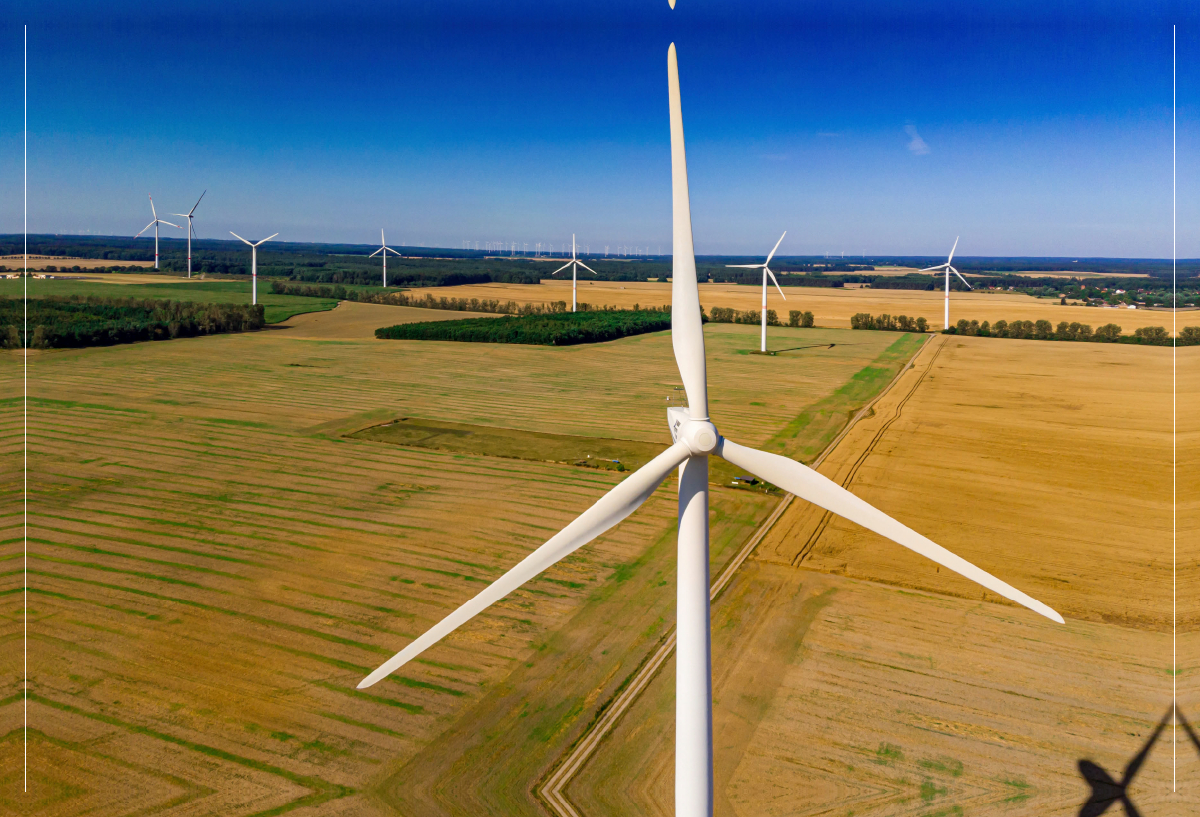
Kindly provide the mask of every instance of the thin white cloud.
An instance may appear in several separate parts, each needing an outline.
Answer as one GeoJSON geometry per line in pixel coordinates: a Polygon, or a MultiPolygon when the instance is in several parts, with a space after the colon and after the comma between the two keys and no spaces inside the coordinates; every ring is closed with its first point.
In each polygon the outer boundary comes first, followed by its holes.
{"type": "Polygon", "coordinates": [[[908,150],[915,155],[926,155],[930,153],[930,149],[928,145],[920,135],[915,126],[910,124],[905,126],[905,131],[911,139],[907,146],[908,150]]]}

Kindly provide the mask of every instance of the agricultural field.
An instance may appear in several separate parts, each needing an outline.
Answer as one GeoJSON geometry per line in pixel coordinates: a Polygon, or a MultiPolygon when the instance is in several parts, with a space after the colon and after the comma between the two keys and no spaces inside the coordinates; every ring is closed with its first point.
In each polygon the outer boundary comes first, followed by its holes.
{"type": "MultiPolygon", "coordinates": [[[[355,334],[373,309],[402,316],[404,308],[345,303],[332,312],[300,316],[271,331],[104,348],[30,352],[30,799],[21,799],[13,778],[20,741],[20,397],[21,356],[0,352],[3,444],[5,597],[4,703],[5,810],[53,815],[101,813],[100,803],[146,814],[342,814],[538,812],[529,789],[668,630],[673,617],[674,492],[669,482],[631,519],[495,607],[386,682],[362,693],[354,688],[364,674],[552,535],[622,477],[604,470],[410,446],[346,436],[400,415],[519,431],[667,444],[664,407],[678,384],[667,332],[569,348],[377,340],[355,334]]],[[[772,329],[772,343],[792,349],[775,357],[756,356],[757,327],[712,324],[706,329],[714,417],[732,438],[810,459],[926,340],[908,334],[772,329]]],[[[719,568],[748,538],[780,500],[757,492],[714,487],[713,562],[719,568]]]]}
{"type": "MultiPolygon", "coordinates": [[[[28,284],[29,298],[57,297],[77,295],[87,297],[161,299],[215,303],[251,303],[251,281],[200,281],[196,279],[168,279],[165,283],[159,275],[154,282],[124,282],[125,277],[145,278],[150,276],[112,274],[101,280],[64,280],[60,279],[0,280],[0,297],[21,298],[24,285],[28,284]],[[121,282],[121,286],[114,286],[112,281],[121,282]]],[[[257,294],[258,302],[264,306],[267,324],[279,323],[295,315],[334,308],[339,301],[331,298],[311,298],[271,293],[269,282],[259,280],[257,294]]]]}
{"type": "MultiPolygon", "coordinates": [[[[153,261],[133,261],[104,259],[74,258],[58,256],[36,256],[30,255],[28,259],[28,269],[32,271],[40,271],[52,266],[58,271],[65,272],[74,267],[78,267],[82,271],[113,266],[132,266],[153,268],[153,261]]],[[[4,266],[11,270],[24,270],[26,266],[25,256],[21,255],[0,256],[0,266],[4,266]]]]}
{"type": "MultiPolygon", "coordinates": [[[[813,311],[817,327],[848,328],[851,316],[861,312],[925,317],[933,329],[942,329],[944,296],[941,291],[793,287],[783,286],[786,302],[772,288],[768,305],[786,323],[788,310],[813,311]]],[[[1109,323],[1117,323],[1128,333],[1141,326],[1163,326],[1170,330],[1173,315],[1169,311],[1104,308],[1060,304],[1059,300],[1034,298],[1019,292],[951,292],[951,322],[962,318],[981,321],[1048,320],[1055,324],[1061,321],[1087,323],[1095,327],[1109,323]]],[[[670,303],[670,283],[591,281],[579,280],[578,300],[595,306],[610,305],[627,308],[637,304],[654,307],[670,303]]],[[[473,297],[536,303],[570,300],[571,281],[542,280],[539,285],[481,284],[458,287],[436,287],[421,291],[436,297],[473,297]]],[[[746,311],[761,308],[761,288],[728,284],[700,284],[700,300],[706,310],[716,306],[746,311]]],[[[1200,309],[1175,312],[1178,327],[1200,326],[1200,309]]]]}
{"type": "MultiPolygon", "coordinates": [[[[1171,586],[1171,350],[938,337],[922,350],[914,365],[836,447],[819,470],[907,524],[1059,610],[1068,621],[1064,627],[982,593],[977,587],[882,539],[798,501],[792,502],[714,607],[715,764],[718,814],[790,815],[1077,814],[1090,793],[1076,763],[1089,759],[1117,778],[1167,712],[1172,699],[1171,586]]],[[[566,791],[583,814],[671,814],[673,666],[666,666],[566,791]]],[[[1200,711],[1200,609],[1194,500],[1180,513],[1179,702],[1184,715],[1200,711]]],[[[1129,794],[1144,814],[1183,815],[1200,795],[1200,755],[1179,735],[1179,795],[1172,797],[1169,729],[1139,773],[1129,794]]],[[[1181,422],[1180,491],[1196,490],[1196,420],[1181,422]]],[[[1181,407],[1200,386],[1200,354],[1180,349],[1181,407]]]]}

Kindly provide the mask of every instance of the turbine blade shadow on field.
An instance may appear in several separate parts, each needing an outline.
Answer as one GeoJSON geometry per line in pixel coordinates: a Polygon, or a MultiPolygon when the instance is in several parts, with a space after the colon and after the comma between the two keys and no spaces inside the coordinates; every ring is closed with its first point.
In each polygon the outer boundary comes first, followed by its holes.
{"type": "MultiPolygon", "coordinates": [[[[1140,750],[1125,767],[1121,782],[1116,781],[1102,767],[1090,760],[1082,759],[1077,764],[1081,775],[1091,788],[1091,794],[1080,810],[1079,817],[1098,817],[1103,814],[1115,803],[1121,802],[1127,817],[1141,817],[1140,813],[1129,798],[1127,790],[1163,730],[1170,721],[1175,710],[1172,706],[1167,711],[1140,750]]],[[[1185,726],[1199,750],[1200,743],[1191,731],[1189,726],[1185,726]]],[[[1179,715],[1180,722],[1185,723],[1179,715]]]]}
{"type": "Polygon", "coordinates": [[[1177,723],[1182,727],[1199,754],[1200,754],[1200,737],[1183,715],[1180,710],[1176,707],[1175,714],[1177,723]]]}

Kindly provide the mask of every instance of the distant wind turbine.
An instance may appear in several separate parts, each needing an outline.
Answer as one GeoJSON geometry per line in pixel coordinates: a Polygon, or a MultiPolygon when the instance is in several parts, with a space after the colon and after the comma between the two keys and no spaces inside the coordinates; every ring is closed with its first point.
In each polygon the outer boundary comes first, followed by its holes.
{"type": "Polygon", "coordinates": [[[785,230],[763,264],[737,265],[726,265],[727,268],[737,268],[756,269],[760,268],[763,270],[762,291],[761,326],[761,352],[765,353],[767,349],[766,341],[767,329],[767,309],[768,275],[775,285],[781,296],[786,300],[773,273],[769,268],[769,264],[786,234],[785,230]]]}
{"type": "Polygon", "coordinates": [[[381,248],[368,257],[373,257],[377,255],[382,255],[383,269],[382,277],[383,283],[383,287],[387,288],[386,261],[388,251],[398,256],[402,255],[399,252],[387,246],[384,236],[384,231],[381,227],[381,248]]]}
{"type": "Polygon", "coordinates": [[[155,270],[159,269],[159,231],[158,227],[159,223],[174,227],[180,228],[180,225],[173,224],[165,221],[158,218],[153,203],[152,196],[149,196],[153,216],[154,220],[135,236],[135,239],[151,227],[152,225],[155,230],[155,270]]]}
{"type": "Polygon", "coordinates": [[[675,669],[675,816],[680,817],[713,817],[713,744],[710,593],[709,460],[713,455],[802,499],[876,533],[1058,623],[1064,622],[1060,614],[903,525],[816,471],[787,457],[742,446],[721,435],[709,417],[704,335],[695,264],[676,53],[673,43],[668,54],[669,96],[673,210],[673,253],[671,342],[688,405],[668,407],[667,420],[673,444],[598,499],[596,503],[503,575],[411,642],[358,683],[359,690],[371,686],[397,670],[497,602],[629,517],[678,469],[677,586],[675,669]]]}
{"type": "Polygon", "coordinates": [[[253,243],[230,231],[232,235],[252,247],[252,305],[256,304],[256,255],[257,247],[277,236],[278,233],[263,239],[257,243],[253,243]]]}
{"type": "Polygon", "coordinates": [[[958,243],[959,237],[957,237],[948,258],[948,261],[942,264],[920,270],[921,271],[932,271],[944,269],[945,273],[944,328],[949,328],[949,304],[950,282],[950,273],[952,272],[966,285],[969,290],[973,289],[957,269],[951,266],[951,262],[958,243]]]}
{"type": "Polygon", "coordinates": [[[206,189],[188,214],[172,214],[188,219],[188,225],[187,230],[188,234],[187,239],[188,243],[187,264],[187,268],[188,278],[191,279],[192,267],[192,262],[191,241],[194,231],[192,222],[194,211],[206,193],[206,189]]]}
{"type": "Polygon", "coordinates": [[[599,274],[576,259],[576,253],[575,236],[573,233],[572,240],[572,260],[551,274],[555,275],[568,267],[572,267],[572,312],[576,312],[577,267],[581,267],[595,275],[599,274]]]}

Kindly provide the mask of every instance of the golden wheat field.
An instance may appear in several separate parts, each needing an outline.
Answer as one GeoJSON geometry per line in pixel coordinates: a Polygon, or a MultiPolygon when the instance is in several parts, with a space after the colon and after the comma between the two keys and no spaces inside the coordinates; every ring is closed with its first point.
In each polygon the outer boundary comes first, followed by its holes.
{"type": "MultiPolygon", "coordinates": [[[[714,607],[714,692],[717,814],[769,815],[1079,814],[1090,793],[1077,764],[1091,760],[1117,778],[1169,711],[1172,698],[1171,349],[1059,344],[1048,350],[1026,341],[938,337],[825,461],[820,471],[942,544],[1057,608],[1068,619],[1065,627],[982,595],[974,586],[897,546],[798,501],[791,504],[714,607]]],[[[567,792],[583,813],[672,813],[672,673],[669,665],[653,682],[567,792]]],[[[1172,794],[1172,734],[1168,728],[1128,791],[1143,814],[1190,815],[1200,794],[1200,759],[1181,730],[1176,736],[1178,793],[1172,794]]],[[[1194,499],[1180,515],[1178,687],[1181,712],[1200,712],[1200,612],[1194,499]]],[[[1181,423],[1181,490],[1195,491],[1195,415],[1181,423]]],[[[1180,349],[1180,407],[1197,395],[1200,355],[1180,349]]]]}
{"type": "MultiPolygon", "coordinates": [[[[847,288],[784,287],[785,302],[773,288],[768,297],[768,308],[776,310],[782,323],[787,321],[788,310],[813,311],[817,326],[847,328],[852,315],[862,312],[927,318],[932,329],[942,329],[944,300],[943,292],[847,288]]],[[[951,323],[962,318],[981,321],[1048,320],[1055,324],[1061,321],[1086,323],[1096,327],[1112,322],[1121,326],[1127,334],[1142,326],[1172,326],[1171,311],[1101,308],[1059,304],[1059,300],[1035,298],[1015,292],[951,292],[951,323]]],[[[472,297],[538,303],[571,300],[571,282],[548,279],[536,286],[513,284],[486,284],[424,289],[435,297],[472,297]]],[[[596,306],[610,305],[628,308],[636,304],[659,306],[670,302],[670,283],[587,281],[579,280],[578,301],[596,306]]],[[[703,308],[721,307],[757,311],[761,306],[761,291],[758,287],[727,284],[700,284],[699,291],[703,308]]],[[[1174,312],[1178,327],[1200,325],[1200,309],[1174,312]]]]}
{"type": "MultiPolygon", "coordinates": [[[[553,433],[667,442],[664,408],[678,381],[666,332],[587,347],[550,348],[375,340],[364,332],[378,309],[402,321],[405,309],[349,304],[263,332],[101,348],[0,355],[5,395],[19,395],[23,362],[29,366],[29,795],[19,795],[22,653],[21,398],[3,401],[4,581],[4,810],[57,815],[126,813],[223,814],[538,813],[531,788],[670,628],[673,617],[674,492],[668,483],[629,520],[493,608],[385,683],[361,693],[354,687],[364,674],[544,541],[620,479],[616,473],[555,464],[417,449],[345,437],[347,433],[403,415],[553,433]]],[[[746,354],[757,345],[757,327],[725,325],[706,329],[713,414],[730,437],[809,459],[830,441],[853,411],[889,381],[925,339],[890,333],[772,329],[776,358],[746,354]]],[[[712,521],[714,566],[724,564],[766,518],[777,497],[716,486],[712,521]]]]}

